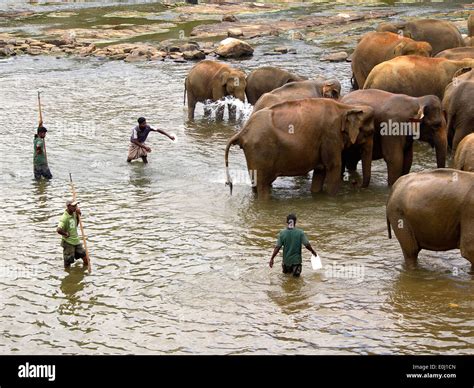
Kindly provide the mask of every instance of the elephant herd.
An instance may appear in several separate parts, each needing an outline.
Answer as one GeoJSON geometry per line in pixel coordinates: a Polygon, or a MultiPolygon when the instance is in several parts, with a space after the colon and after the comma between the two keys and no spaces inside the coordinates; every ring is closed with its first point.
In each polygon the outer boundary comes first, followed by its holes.
{"type": "MultiPolygon", "coordinates": [[[[253,112],[240,131],[229,140],[225,152],[225,161],[228,183],[232,189],[228,157],[231,146],[236,145],[243,149],[249,170],[254,178],[253,188],[259,197],[269,197],[273,181],[280,176],[305,176],[313,170],[311,191],[317,193],[324,189],[331,195],[336,194],[347,171],[356,171],[358,162],[362,160],[362,188],[370,185],[372,160],[383,159],[387,165],[388,185],[392,187],[387,204],[387,223],[390,238],[392,227],[400,244],[407,264],[414,265],[421,249],[439,251],[460,248],[462,256],[470,261],[474,271],[474,13],[468,19],[469,36],[464,39],[455,25],[447,20],[423,19],[400,23],[381,23],[374,32],[369,32],[360,39],[351,57],[353,91],[341,97],[341,85],[337,79],[308,79],[275,67],[265,66],[253,71],[249,75],[226,64],[207,60],[198,63],[190,71],[185,82],[185,96],[188,100],[188,118],[193,119],[196,102],[217,101],[229,95],[254,105],[253,112]],[[437,169],[409,174],[413,158],[413,143],[417,140],[428,143],[435,149],[437,169]],[[453,153],[453,169],[445,168],[449,150],[453,153]]],[[[235,107],[229,106],[229,118],[235,118],[235,107]]],[[[221,105],[216,117],[221,120],[225,109],[221,105]]],[[[205,104],[204,114],[210,113],[205,104]]]]}

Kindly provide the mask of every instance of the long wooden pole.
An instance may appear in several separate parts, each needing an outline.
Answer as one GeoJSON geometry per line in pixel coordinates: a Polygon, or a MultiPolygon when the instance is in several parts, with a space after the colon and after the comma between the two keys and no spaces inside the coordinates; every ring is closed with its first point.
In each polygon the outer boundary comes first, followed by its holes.
{"type": "MultiPolygon", "coordinates": [[[[76,213],[77,219],[78,219],[82,237],[82,239],[85,251],[86,251],[86,255],[88,263],[87,266],[89,274],[91,273],[91,262],[87,246],[86,238],[85,235],[82,221],[81,217],[76,213]]],[[[70,179],[71,189],[73,197],[73,201],[77,200],[76,199],[76,193],[71,173],[70,174],[70,179]]]]}
{"type": "MultiPolygon", "coordinates": [[[[38,127],[42,126],[43,125],[43,121],[41,105],[40,95],[40,91],[38,91],[38,99],[39,117],[39,122],[38,127]]],[[[44,150],[46,162],[47,164],[47,157],[46,146],[46,142],[44,138],[43,140],[44,150]]]]}

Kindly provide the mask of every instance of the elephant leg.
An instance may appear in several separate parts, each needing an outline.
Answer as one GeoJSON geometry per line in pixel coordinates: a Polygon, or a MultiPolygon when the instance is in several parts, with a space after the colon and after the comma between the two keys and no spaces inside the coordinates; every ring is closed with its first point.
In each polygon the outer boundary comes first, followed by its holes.
{"type": "Polygon", "coordinates": [[[229,120],[234,120],[236,119],[236,115],[237,107],[235,105],[231,104],[227,104],[229,115],[229,120]]]}
{"type": "Polygon", "coordinates": [[[389,159],[385,159],[387,165],[388,175],[388,186],[392,186],[398,178],[402,175],[403,171],[404,164],[403,157],[403,153],[397,152],[393,157],[392,155],[389,159]]]}
{"type": "Polygon", "coordinates": [[[460,247],[461,255],[471,263],[471,273],[474,273],[474,236],[470,228],[468,228],[469,224],[468,226],[462,226],[461,229],[460,247]]]}
{"type": "Polygon", "coordinates": [[[406,266],[411,269],[416,267],[418,255],[420,251],[420,249],[410,225],[401,215],[395,221],[391,220],[391,224],[396,236],[398,240],[404,256],[406,266]]]}
{"type": "Polygon", "coordinates": [[[226,106],[222,104],[220,105],[219,105],[216,111],[216,120],[221,121],[223,120],[224,113],[225,107],[226,106]]]}
{"type": "Polygon", "coordinates": [[[340,172],[341,168],[340,164],[337,164],[331,168],[326,170],[326,179],[325,179],[327,186],[327,192],[331,195],[336,195],[339,190],[341,183],[340,172]]]}
{"type": "Polygon", "coordinates": [[[311,187],[311,192],[314,193],[318,193],[322,190],[326,174],[326,170],[323,168],[315,168],[313,172],[312,182],[311,187]]]}
{"type": "Polygon", "coordinates": [[[412,144],[408,146],[404,153],[402,175],[405,175],[409,173],[412,165],[413,157],[413,144],[412,144]]]}
{"type": "Polygon", "coordinates": [[[188,119],[190,120],[194,119],[194,114],[196,103],[197,102],[194,96],[188,89],[187,96],[188,115],[188,119]]]}
{"type": "Polygon", "coordinates": [[[257,197],[260,199],[268,199],[270,196],[271,191],[272,183],[274,179],[270,179],[270,178],[265,176],[261,176],[259,173],[256,186],[257,197]]]}

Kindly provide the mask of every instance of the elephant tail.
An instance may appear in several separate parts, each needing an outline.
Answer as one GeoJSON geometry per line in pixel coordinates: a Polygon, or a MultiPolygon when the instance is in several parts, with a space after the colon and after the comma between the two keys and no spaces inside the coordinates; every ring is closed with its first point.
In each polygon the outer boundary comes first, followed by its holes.
{"type": "Polygon", "coordinates": [[[387,216],[386,220],[387,224],[388,236],[389,239],[392,239],[391,227],[390,222],[387,216]]]}
{"type": "Polygon", "coordinates": [[[230,187],[230,193],[232,196],[233,184],[229,171],[229,161],[228,159],[230,147],[234,145],[241,145],[239,144],[240,138],[240,132],[236,134],[228,141],[226,148],[225,155],[226,176],[226,180],[227,178],[225,185],[230,187]]]}
{"type": "Polygon", "coordinates": [[[184,92],[183,105],[187,104],[186,103],[186,97],[187,89],[186,84],[187,78],[186,78],[184,83],[185,89],[184,87],[184,92]]]}

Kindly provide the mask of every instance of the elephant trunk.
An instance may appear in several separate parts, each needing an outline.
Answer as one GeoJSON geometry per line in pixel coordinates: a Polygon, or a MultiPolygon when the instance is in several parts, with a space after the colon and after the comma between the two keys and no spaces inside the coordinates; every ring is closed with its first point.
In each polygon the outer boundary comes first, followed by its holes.
{"type": "Polygon", "coordinates": [[[228,141],[225,152],[225,156],[226,176],[226,181],[225,185],[230,187],[230,193],[232,196],[233,184],[232,179],[231,179],[229,171],[229,164],[228,157],[230,149],[230,147],[234,145],[239,143],[240,132],[236,134],[228,141]]]}
{"type": "Polygon", "coordinates": [[[434,140],[434,144],[436,153],[437,167],[440,168],[444,168],[446,164],[447,148],[447,136],[445,128],[444,130],[440,131],[438,131],[435,135],[434,140]]]}
{"type": "Polygon", "coordinates": [[[362,155],[361,154],[362,160],[362,164],[363,180],[362,187],[364,188],[368,187],[370,182],[371,176],[371,166],[372,158],[373,142],[373,138],[371,137],[366,140],[366,141],[363,146],[362,155]]]}

